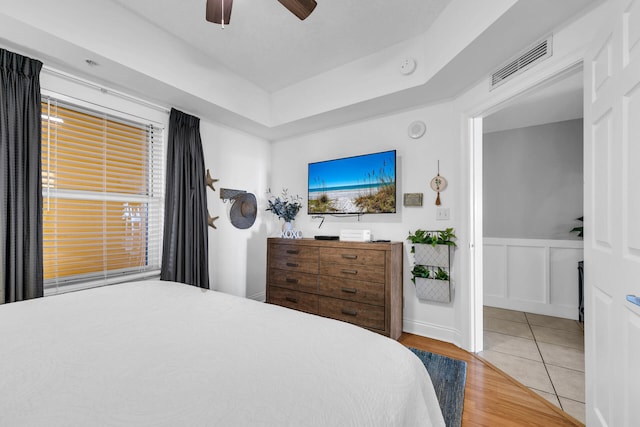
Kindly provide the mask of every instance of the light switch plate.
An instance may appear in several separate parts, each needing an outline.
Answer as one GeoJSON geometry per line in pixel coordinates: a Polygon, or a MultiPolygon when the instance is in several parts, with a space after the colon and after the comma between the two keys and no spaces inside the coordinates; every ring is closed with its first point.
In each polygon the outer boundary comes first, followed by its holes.
{"type": "Polygon", "coordinates": [[[450,209],[447,207],[437,207],[436,212],[436,220],[449,220],[450,218],[450,209]]]}

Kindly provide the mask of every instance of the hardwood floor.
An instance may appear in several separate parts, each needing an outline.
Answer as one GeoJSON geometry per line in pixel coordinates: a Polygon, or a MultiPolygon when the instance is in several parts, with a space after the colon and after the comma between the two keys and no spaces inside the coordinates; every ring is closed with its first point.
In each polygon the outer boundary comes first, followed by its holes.
{"type": "Polygon", "coordinates": [[[467,362],[467,376],[466,380],[462,427],[481,426],[493,427],[500,426],[583,426],[580,422],[574,419],[555,406],[480,358],[457,347],[452,344],[406,333],[403,333],[399,340],[404,345],[444,355],[467,362]]]}

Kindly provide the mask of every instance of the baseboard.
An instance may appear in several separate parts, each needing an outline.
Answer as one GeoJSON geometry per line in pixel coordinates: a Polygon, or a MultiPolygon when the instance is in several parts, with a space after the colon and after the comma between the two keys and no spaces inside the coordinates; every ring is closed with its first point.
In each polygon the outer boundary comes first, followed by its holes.
{"type": "Polygon", "coordinates": [[[254,300],[261,302],[265,302],[266,300],[266,292],[262,292],[247,296],[246,298],[254,300]]]}
{"type": "Polygon", "coordinates": [[[505,298],[485,295],[483,299],[484,305],[494,307],[511,310],[519,311],[550,316],[564,318],[574,320],[578,320],[578,306],[569,306],[549,304],[505,298]]]}
{"type": "Polygon", "coordinates": [[[409,333],[450,343],[462,348],[462,337],[459,330],[448,328],[444,328],[438,325],[412,320],[405,318],[403,321],[403,331],[409,333]]]}

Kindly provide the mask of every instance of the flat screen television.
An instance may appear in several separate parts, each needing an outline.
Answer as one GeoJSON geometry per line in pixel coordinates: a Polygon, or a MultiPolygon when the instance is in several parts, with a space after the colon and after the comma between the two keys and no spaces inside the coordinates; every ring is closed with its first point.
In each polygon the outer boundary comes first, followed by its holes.
{"type": "Polygon", "coordinates": [[[396,150],[388,151],[336,159],[308,164],[308,214],[353,214],[376,213],[396,213],[396,150]]]}

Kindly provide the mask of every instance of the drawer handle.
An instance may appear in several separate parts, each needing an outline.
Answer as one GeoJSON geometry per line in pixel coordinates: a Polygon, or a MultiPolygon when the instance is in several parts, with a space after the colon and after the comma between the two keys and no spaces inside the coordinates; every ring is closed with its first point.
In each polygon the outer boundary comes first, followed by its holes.
{"type": "Polygon", "coordinates": [[[287,296],[285,299],[286,299],[286,301],[293,303],[298,303],[298,298],[292,297],[287,296]]]}
{"type": "Polygon", "coordinates": [[[289,254],[299,254],[299,250],[287,250],[286,253],[289,254]]]}
{"type": "Polygon", "coordinates": [[[340,271],[344,274],[348,274],[355,275],[359,272],[356,270],[349,270],[343,269],[340,271]]]}
{"type": "Polygon", "coordinates": [[[290,278],[286,278],[286,282],[288,283],[297,284],[299,283],[299,280],[297,279],[290,278]]]}
{"type": "Polygon", "coordinates": [[[343,309],[341,310],[342,314],[350,316],[357,316],[357,311],[355,310],[343,309]]]}
{"type": "Polygon", "coordinates": [[[289,262],[285,264],[289,267],[297,267],[300,265],[296,263],[291,263],[289,262]]]}
{"type": "Polygon", "coordinates": [[[358,256],[356,255],[346,254],[342,254],[342,258],[354,260],[358,258],[358,256]]]}
{"type": "Polygon", "coordinates": [[[353,294],[355,294],[357,293],[357,289],[353,288],[347,288],[343,287],[342,289],[341,287],[342,292],[353,294]]]}

